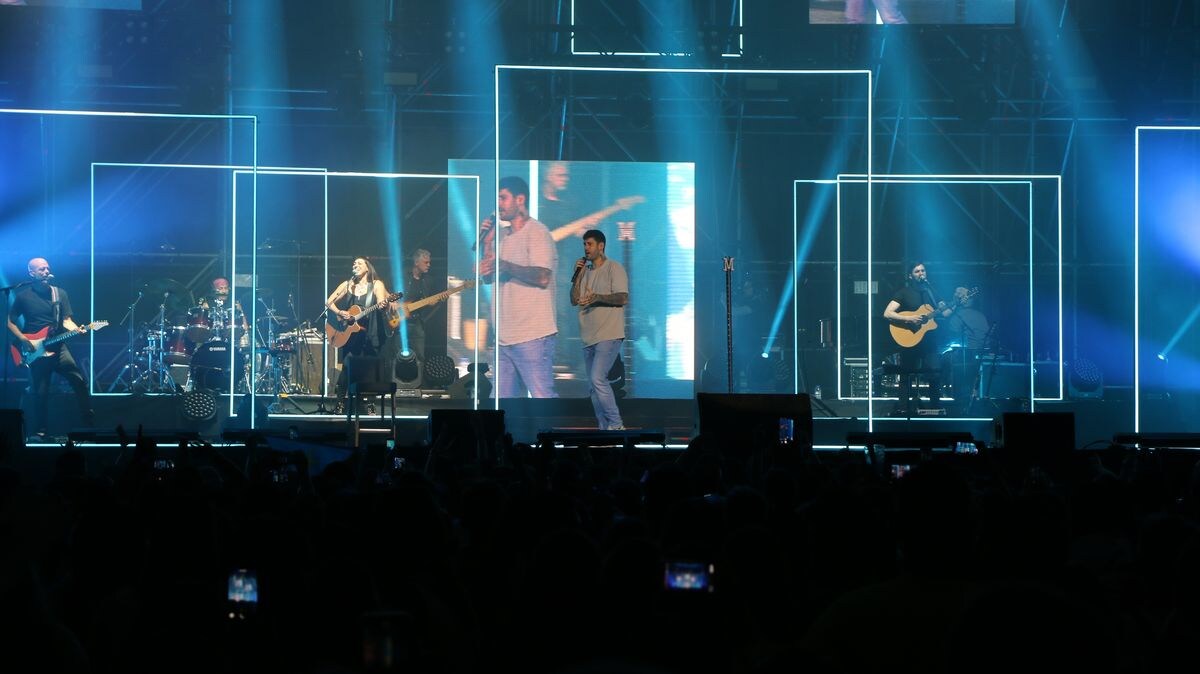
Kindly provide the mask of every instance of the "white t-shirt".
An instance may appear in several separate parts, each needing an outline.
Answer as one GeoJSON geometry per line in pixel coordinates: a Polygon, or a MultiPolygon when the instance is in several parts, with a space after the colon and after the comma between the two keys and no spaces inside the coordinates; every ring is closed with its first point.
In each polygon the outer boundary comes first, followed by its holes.
{"type": "MultiPolygon", "coordinates": [[[[625,307],[591,305],[581,308],[579,315],[581,337],[584,346],[590,346],[602,341],[625,338],[625,307]]],[[[629,292],[627,274],[622,265],[608,258],[599,268],[585,270],[580,282],[580,294],[591,293],[597,295],[604,295],[629,292]]]]}
{"type": "Polygon", "coordinates": [[[515,345],[557,333],[555,310],[555,278],[557,266],[557,253],[555,245],[546,226],[537,220],[528,219],[520,231],[514,232],[512,227],[501,229],[499,245],[499,258],[512,264],[545,268],[551,272],[550,281],[546,289],[527,284],[510,276],[500,283],[498,309],[502,312],[498,327],[498,341],[501,346],[515,345]]]}

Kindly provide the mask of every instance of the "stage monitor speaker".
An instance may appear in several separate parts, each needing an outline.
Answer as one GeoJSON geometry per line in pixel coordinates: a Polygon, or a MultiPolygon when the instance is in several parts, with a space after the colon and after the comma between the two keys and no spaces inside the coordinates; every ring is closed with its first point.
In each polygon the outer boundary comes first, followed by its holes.
{"type": "Polygon", "coordinates": [[[25,448],[25,434],[22,411],[18,409],[0,409],[0,462],[6,461],[25,448]]]}
{"type": "Polygon", "coordinates": [[[791,444],[800,450],[811,450],[813,443],[813,421],[811,403],[808,394],[739,394],[705,393],[697,393],[700,431],[701,435],[717,438],[726,447],[746,446],[751,443],[776,444],[780,440],[781,420],[786,419],[791,420],[793,440],[791,444]]]}
{"type": "Polygon", "coordinates": [[[1048,452],[1069,452],[1076,449],[1074,412],[1007,412],[997,416],[994,420],[994,444],[1009,450],[1015,450],[1033,455],[1044,454],[1048,452]]]}
{"type": "Polygon", "coordinates": [[[503,410],[480,410],[432,409],[429,416],[428,427],[428,441],[431,448],[444,433],[449,434],[450,445],[446,449],[448,455],[458,459],[477,460],[489,460],[497,458],[497,443],[503,436],[506,430],[503,410]]]}
{"type": "Polygon", "coordinates": [[[986,399],[996,399],[1029,398],[1030,368],[1027,363],[1002,363],[982,362],[980,366],[980,397],[986,399]]]}

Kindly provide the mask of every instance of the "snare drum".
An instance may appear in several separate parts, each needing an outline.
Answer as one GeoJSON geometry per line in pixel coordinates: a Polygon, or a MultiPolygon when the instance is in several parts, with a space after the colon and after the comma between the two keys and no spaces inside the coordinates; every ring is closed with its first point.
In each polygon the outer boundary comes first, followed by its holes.
{"type": "Polygon", "coordinates": [[[208,340],[212,334],[212,328],[213,324],[208,314],[208,311],[202,307],[199,306],[191,308],[188,312],[187,338],[195,344],[199,344],[208,340]]]}

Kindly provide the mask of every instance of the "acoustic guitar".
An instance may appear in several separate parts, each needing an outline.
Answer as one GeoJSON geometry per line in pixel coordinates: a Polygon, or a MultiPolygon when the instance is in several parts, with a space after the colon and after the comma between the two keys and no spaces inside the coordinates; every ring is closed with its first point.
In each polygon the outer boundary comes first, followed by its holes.
{"type": "Polygon", "coordinates": [[[967,299],[971,298],[978,294],[979,288],[974,286],[962,298],[956,298],[954,302],[940,310],[936,310],[928,304],[921,305],[917,310],[896,312],[899,316],[909,317],[916,316],[921,319],[919,323],[893,322],[889,324],[889,331],[894,341],[901,347],[910,348],[919,344],[927,333],[937,328],[937,324],[933,317],[940,311],[950,310],[954,311],[967,299]]]}
{"type": "Polygon", "coordinates": [[[35,333],[23,335],[33,344],[33,349],[28,351],[22,351],[15,345],[10,347],[12,356],[17,366],[27,366],[43,356],[54,355],[52,351],[48,353],[47,348],[53,345],[85,333],[85,332],[98,330],[109,325],[108,321],[95,321],[82,326],[78,330],[65,332],[54,337],[47,338],[50,329],[49,325],[35,333]]]}
{"type": "Polygon", "coordinates": [[[364,309],[356,305],[352,305],[347,311],[351,314],[350,318],[343,321],[333,312],[328,312],[328,320],[325,327],[327,338],[337,348],[344,346],[353,334],[364,329],[363,320],[372,312],[402,297],[401,291],[388,294],[383,302],[378,302],[364,309]]]}

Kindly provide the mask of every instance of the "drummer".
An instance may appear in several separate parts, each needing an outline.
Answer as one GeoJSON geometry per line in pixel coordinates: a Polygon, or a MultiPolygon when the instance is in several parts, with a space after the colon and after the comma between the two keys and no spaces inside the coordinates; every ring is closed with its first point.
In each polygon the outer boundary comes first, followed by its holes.
{"type": "Polygon", "coordinates": [[[233,306],[232,316],[238,328],[238,339],[247,339],[249,332],[247,319],[239,301],[231,301],[230,284],[227,278],[217,277],[212,281],[210,292],[201,297],[199,306],[207,313],[211,321],[215,337],[222,338],[223,333],[230,328],[228,323],[230,316],[229,306],[233,306]]]}

